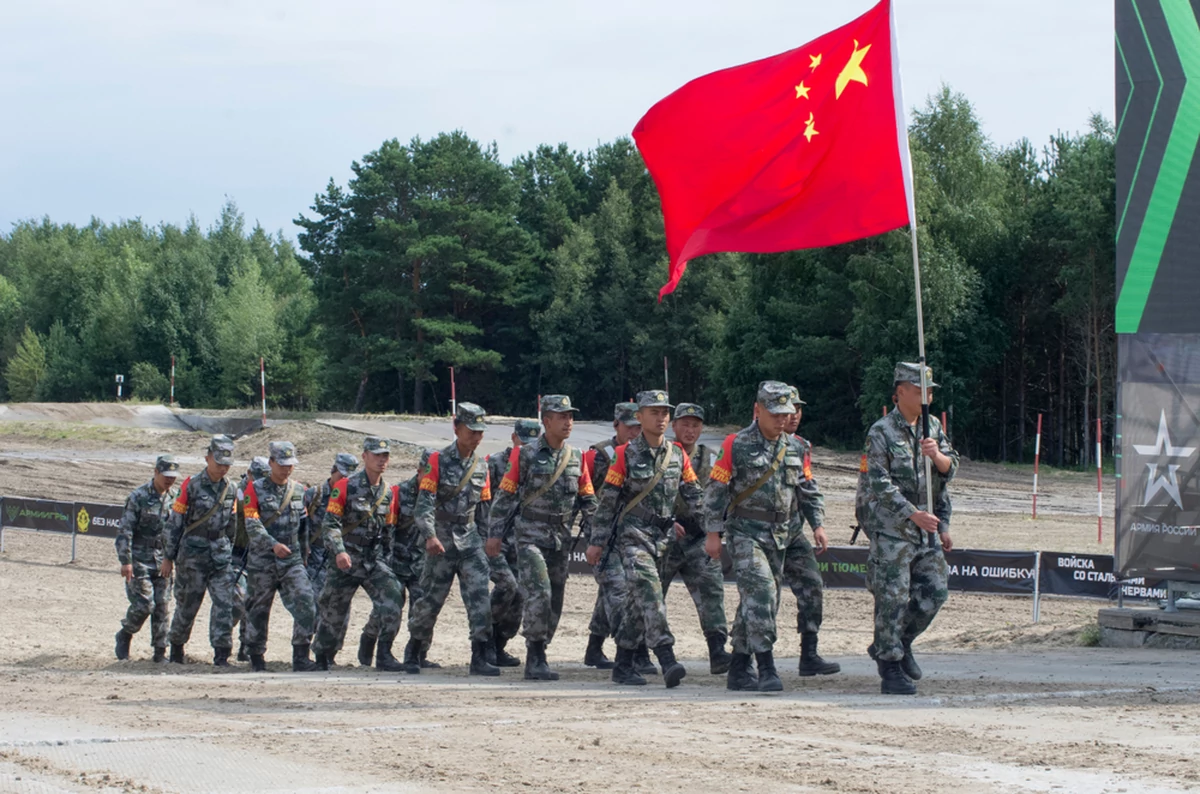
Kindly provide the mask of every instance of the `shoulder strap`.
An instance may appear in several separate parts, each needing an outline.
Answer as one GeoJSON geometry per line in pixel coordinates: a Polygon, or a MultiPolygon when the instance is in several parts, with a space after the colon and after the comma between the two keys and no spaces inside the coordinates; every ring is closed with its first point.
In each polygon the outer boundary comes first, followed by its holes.
{"type": "Polygon", "coordinates": [[[199,518],[187,526],[184,530],[183,535],[186,535],[204,524],[222,507],[223,501],[229,486],[229,480],[224,478],[222,488],[218,495],[214,506],[207,511],[199,518]]]}
{"type": "Polygon", "coordinates": [[[295,482],[290,480],[289,486],[281,502],[280,509],[268,519],[262,522],[264,528],[269,528],[279,518],[290,503],[295,489],[295,482]]]}
{"type": "Polygon", "coordinates": [[[752,484],[745,490],[735,495],[729,506],[730,511],[749,498],[768,482],[778,470],[786,454],[788,444],[785,438],[781,437],[779,443],[779,449],[772,463],[764,473],[752,484]]]}
{"type": "Polygon", "coordinates": [[[441,505],[454,500],[464,489],[470,481],[477,467],[479,459],[479,455],[475,454],[472,458],[471,464],[452,492],[444,499],[437,499],[437,504],[441,505]]]}
{"type": "Polygon", "coordinates": [[[370,511],[363,515],[359,520],[343,525],[342,531],[343,537],[356,529],[373,515],[382,503],[391,492],[391,488],[386,482],[381,479],[381,487],[380,496],[374,503],[370,511]]]}
{"type": "Polygon", "coordinates": [[[547,493],[561,477],[568,465],[573,455],[574,450],[569,445],[564,442],[560,457],[560,461],[550,480],[542,487],[521,501],[520,507],[527,507],[535,502],[547,493]]]}
{"type": "Polygon", "coordinates": [[[633,497],[625,506],[618,518],[618,522],[623,519],[629,512],[643,501],[654,489],[662,479],[674,454],[675,445],[668,446],[661,462],[656,468],[654,475],[647,483],[644,489],[633,497]]]}

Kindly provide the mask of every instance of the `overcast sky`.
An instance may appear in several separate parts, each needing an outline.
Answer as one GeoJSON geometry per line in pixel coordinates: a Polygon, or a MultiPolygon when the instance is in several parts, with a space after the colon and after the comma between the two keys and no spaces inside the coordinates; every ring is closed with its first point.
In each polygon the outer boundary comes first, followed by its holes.
{"type": "MultiPolygon", "coordinates": [[[[250,222],[295,237],[292,220],[332,178],[345,184],[351,162],[392,136],[406,141],[458,128],[484,142],[495,140],[505,163],[541,143],[565,142],[581,151],[628,133],[651,104],[695,76],[797,47],[868,10],[870,0],[610,0],[586,3],[534,0],[392,0],[248,0],[237,2],[182,0],[40,0],[6,4],[0,35],[0,230],[7,235],[15,221],[47,215],[56,222],[86,223],[90,217],[183,223],[193,212],[207,228],[227,196],[235,200],[250,222]]],[[[912,109],[945,82],[970,97],[991,138],[1002,145],[1026,136],[1040,145],[1056,132],[1082,131],[1091,113],[1114,117],[1113,10],[1108,0],[896,0],[906,103],[912,109]]]]}

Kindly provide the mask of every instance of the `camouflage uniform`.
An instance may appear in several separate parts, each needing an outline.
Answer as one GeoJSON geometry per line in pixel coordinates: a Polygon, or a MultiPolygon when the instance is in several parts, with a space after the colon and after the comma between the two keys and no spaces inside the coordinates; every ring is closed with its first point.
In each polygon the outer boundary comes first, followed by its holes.
{"type": "MultiPolygon", "coordinates": [[[[168,615],[171,596],[169,579],[161,575],[163,556],[163,530],[170,513],[170,507],[179,492],[171,478],[167,490],[159,494],[152,480],[131,492],[127,499],[115,542],[119,565],[132,565],[133,577],[124,584],[129,605],[121,624],[124,634],[131,636],[139,631],[148,616],[151,620],[151,640],[156,659],[160,661],[167,645],[168,615]]],[[[171,456],[161,456],[156,463],[156,471],[172,478],[178,474],[178,464],[171,456]]],[[[118,653],[118,658],[128,658],[128,640],[118,637],[118,643],[124,641],[124,654],[118,653]]]]}
{"type": "MultiPolygon", "coordinates": [[[[871,654],[880,662],[902,661],[914,638],[927,628],[948,596],[948,570],[942,548],[908,518],[917,510],[927,510],[924,461],[920,451],[920,419],[916,427],[910,427],[898,408],[873,424],[867,436],[856,504],[859,519],[870,541],[867,580],[875,601],[875,629],[871,654]]],[[[930,437],[937,441],[940,451],[952,461],[944,476],[933,467],[934,514],[940,519],[939,533],[949,532],[950,498],[946,487],[956,473],[959,460],[936,417],[930,416],[930,437]]],[[[903,364],[897,366],[897,380],[906,380],[919,383],[919,367],[903,364]]]]}
{"type": "MultiPolygon", "coordinates": [[[[513,449],[489,516],[489,540],[503,539],[511,519],[514,528],[517,548],[519,582],[525,598],[522,632],[527,642],[526,677],[547,680],[557,676],[548,670],[545,660],[545,646],[553,639],[561,614],[572,542],[570,516],[579,509],[583,521],[590,521],[596,505],[591,479],[581,452],[565,443],[559,450],[552,449],[543,434],[537,441],[513,449]],[[526,505],[527,500],[549,484],[564,455],[568,456],[562,475],[539,496],[526,505]]],[[[566,395],[545,395],[541,402],[542,413],[576,411],[566,395]]]]}
{"type": "MultiPolygon", "coordinates": [[[[756,423],[735,434],[727,436],[713,468],[705,497],[706,528],[709,533],[725,533],[738,584],[739,600],[732,636],[734,659],[729,671],[729,687],[743,689],[750,652],[756,655],[762,679],[756,688],[775,690],[783,688],[775,674],[772,651],[777,637],[776,622],[785,551],[792,536],[791,525],[798,487],[803,477],[802,451],[794,438],[785,433],[774,441],[766,440],[756,423]],[[771,468],[777,456],[782,459],[778,467],[762,485],[732,508],[735,496],[745,493],[771,468]]],[[[769,380],[760,385],[757,403],[772,414],[794,413],[788,386],[769,380]]]]}
{"type": "MultiPolygon", "coordinates": [[[[306,660],[316,617],[316,610],[310,581],[303,566],[306,514],[303,504],[304,486],[291,480],[280,486],[267,476],[252,481],[247,487],[243,502],[247,533],[249,538],[247,573],[247,647],[252,661],[265,653],[270,613],[277,592],[294,621],[293,635],[294,663],[299,664],[299,654],[306,660]],[[290,553],[281,559],[273,551],[278,543],[287,546],[290,553]]],[[[272,442],[271,455],[276,462],[285,466],[295,465],[294,446],[288,442],[272,442]]]]}
{"type": "MultiPolygon", "coordinates": [[[[232,620],[233,572],[231,568],[232,542],[236,518],[236,490],[226,476],[214,482],[206,470],[185,480],[173,505],[165,540],[165,557],[175,563],[175,590],[176,608],[169,635],[171,646],[179,646],[182,660],[182,648],[187,642],[206,590],[211,600],[210,641],[217,657],[226,657],[232,646],[232,620]]],[[[218,464],[224,465],[232,461],[233,443],[228,437],[217,436],[210,446],[210,453],[218,464]]]]}
{"type": "MultiPolygon", "coordinates": [[[[502,554],[489,558],[490,576],[492,588],[490,601],[494,640],[502,646],[508,640],[516,636],[520,628],[523,599],[516,577],[517,561],[516,547],[510,521],[509,527],[503,537],[502,554]]],[[[486,458],[490,483],[495,487],[501,480],[512,452],[511,447],[501,452],[494,453],[486,458]]],[[[488,530],[488,516],[491,506],[491,502],[480,502],[477,509],[476,528],[485,541],[488,530]]],[[[533,438],[526,441],[536,441],[537,433],[535,426],[533,438]]]]}
{"type": "MultiPolygon", "coordinates": [[[[676,498],[682,498],[690,510],[700,512],[703,494],[688,457],[680,445],[663,440],[657,448],[651,448],[643,435],[617,449],[600,492],[590,546],[608,549],[611,533],[615,533],[627,580],[628,595],[617,641],[621,654],[613,673],[614,681],[633,684],[633,653],[643,641],[654,650],[662,665],[668,688],[677,685],[685,672],[675,660],[673,652],[674,638],[669,629],[662,586],[659,575],[659,552],[665,534],[674,532],[676,498]],[[630,508],[629,503],[644,493],[640,501],[630,508]],[[650,483],[662,471],[662,475],[651,488],[650,483]]],[[[671,407],[665,392],[651,391],[638,394],[638,408],[671,407]]]]}
{"type": "MultiPolygon", "coordinates": [[[[721,564],[708,556],[704,549],[705,534],[701,511],[692,509],[681,495],[676,501],[675,510],[676,520],[687,530],[683,539],[676,538],[673,531],[669,535],[662,563],[662,583],[664,596],[677,575],[681,577],[695,605],[702,629],[706,636],[720,634],[722,647],[728,634],[728,627],[724,603],[724,578],[721,564]]],[[[714,455],[704,444],[697,444],[694,451],[689,457],[701,488],[706,486],[712,466],[714,455]]]]}
{"type": "MultiPolygon", "coordinates": [[[[398,520],[398,488],[387,484],[381,477],[376,485],[371,484],[364,469],[338,481],[332,489],[322,527],[322,534],[329,558],[327,578],[317,603],[318,627],[313,647],[318,663],[325,667],[336,652],[354,594],[362,586],[380,612],[379,659],[392,661],[391,648],[400,627],[402,593],[396,579],[386,561],[392,556],[392,531],[398,520]],[[343,553],[349,555],[351,566],[346,572],[336,567],[336,557],[343,553]]],[[[367,436],[363,450],[379,454],[391,451],[387,439],[367,436]]],[[[380,665],[392,670],[391,665],[380,665]]]]}
{"type": "Polygon", "coordinates": [[[811,443],[798,435],[793,437],[798,445],[802,462],[802,478],[796,489],[796,509],[789,526],[788,544],[784,552],[783,577],[797,599],[797,631],[802,634],[819,632],[823,617],[823,582],[813,547],[803,532],[805,521],[814,530],[825,525],[824,499],[812,474],[811,461],[811,443]]]}
{"type": "MultiPolygon", "coordinates": [[[[348,453],[337,453],[330,477],[319,484],[306,489],[304,495],[304,505],[307,515],[309,542],[306,558],[306,572],[310,580],[314,601],[318,601],[325,582],[329,566],[327,548],[322,535],[322,528],[327,506],[334,483],[343,478],[347,478],[357,470],[358,462],[356,458],[348,453]]],[[[337,647],[341,651],[350,616],[347,613],[347,621],[340,630],[337,647]]],[[[319,628],[319,616],[314,628],[313,636],[319,628]]]]}
{"type": "MultiPolygon", "coordinates": [[[[593,575],[597,584],[597,593],[589,626],[589,635],[616,639],[625,610],[628,588],[621,555],[618,551],[604,554],[600,565],[593,567],[593,575]]],[[[599,493],[618,446],[615,436],[608,441],[594,445],[585,455],[592,478],[593,488],[599,493]]],[[[635,422],[636,403],[618,403],[615,410],[616,421],[635,422]]],[[[587,545],[593,545],[591,538],[596,529],[594,525],[589,528],[587,545]]],[[[615,540],[615,533],[606,532],[605,536],[615,540]]]]}
{"type": "Polygon", "coordinates": [[[246,608],[247,592],[247,570],[249,550],[249,539],[245,528],[244,499],[247,486],[251,480],[270,475],[269,459],[264,456],[254,456],[246,473],[239,480],[236,493],[236,528],[233,539],[232,560],[233,582],[232,621],[234,628],[238,629],[239,639],[238,661],[248,661],[246,608]]]}
{"type": "MultiPolygon", "coordinates": [[[[392,554],[389,565],[400,586],[399,606],[402,613],[407,598],[410,608],[421,595],[420,583],[425,563],[425,538],[415,529],[413,515],[418,483],[418,478],[414,476],[398,486],[399,504],[399,517],[393,531],[392,554]]],[[[380,609],[373,607],[362,635],[371,639],[372,648],[379,635],[381,623],[380,609]]]]}
{"type": "MultiPolygon", "coordinates": [[[[410,610],[408,627],[411,639],[427,649],[430,645],[436,621],[456,576],[468,618],[471,639],[483,652],[491,642],[491,612],[489,600],[489,566],[482,539],[475,525],[476,504],[492,500],[487,462],[477,452],[465,459],[460,456],[457,440],[438,452],[426,452],[421,463],[414,519],[415,528],[426,541],[436,537],[445,548],[442,554],[427,554],[421,584],[422,593],[410,610]]],[[[475,431],[484,428],[483,410],[470,402],[457,405],[456,423],[475,431]]]]}

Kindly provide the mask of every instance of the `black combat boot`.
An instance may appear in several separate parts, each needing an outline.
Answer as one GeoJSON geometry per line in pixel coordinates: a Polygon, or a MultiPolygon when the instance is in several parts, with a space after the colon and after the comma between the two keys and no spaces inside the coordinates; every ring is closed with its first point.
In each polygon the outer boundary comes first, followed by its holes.
{"type": "Polygon", "coordinates": [[[643,675],[658,675],[658,669],[650,659],[648,648],[644,642],[634,651],[633,663],[637,672],[643,675]]]}
{"type": "Polygon", "coordinates": [[[395,658],[392,651],[393,642],[386,642],[381,639],[377,642],[375,657],[375,668],[381,671],[392,672],[408,672],[408,667],[395,658]]]}
{"type": "Polygon", "coordinates": [[[169,661],[172,663],[185,664],[184,645],[171,644],[169,661]]]}
{"type": "Polygon", "coordinates": [[[710,673],[715,675],[727,673],[730,667],[731,659],[730,653],[725,650],[726,635],[718,631],[714,631],[705,634],[708,647],[710,666],[710,673]]]}
{"type": "Polygon", "coordinates": [[[606,656],[603,650],[603,645],[606,638],[602,635],[590,634],[583,664],[601,670],[614,669],[615,663],[606,656]]]}
{"type": "Polygon", "coordinates": [[[427,656],[430,646],[430,642],[423,642],[419,644],[418,656],[421,669],[441,669],[441,664],[427,660],[427,656]]]}
{"type": "Polygon", "coordinates": [[[824,660],[818,653],[818,636],[816,632],[805,632],[801,634],[802,646],[798,672],[800,676],[804,677],[835,674],[841,671],[840,664],[824,660]]]}
{"type": "Polygon", "coordinates": [[[666,688],[675,688],[686,675],[686,668],[676,660],[673,650],[673,646],[669,644],[663,644],[654,649],[655,654],[660,663],[666,688]]]}
{"type": "Polygon", "coordinates": [[[167,658],[166,653],[166,649],[162,647],[154,647],[152,662],[158,664],[165,664],[167,658]]]}
{"type": "Polygon", "coordinates": [[[364,632],[360,637],[360,642],[358,652],[358,659],[360,666],[367,667],[372,666],[372,662],[375,652],[376,638],[369,635],[364,632]]]}
{"type": "Polygon", "coordinates": [[[900,661],[893,661],[881,660],[880,664],[881,670],[881,693],[891,695],[915,695],[917,691],[916,684],[904,673],[900,661]]]}
{"type": "Polygon", "coordinates": [[[493,630],[494,656],[495,658],[494,663],[499,667],[517,667],[521,665],[521,661],[516,657],[505,650],[508,640],[499,631],[494,625],[493,630]]]}
{"type": "Polygon", "coordinates": [[[646,685],[646,679],[635,670],[633,664],[634,651],[621,648],[618,644],[616,652],[616,660],[612,668],[611,679],[615,684],[641,686],[646,685]]]}
{"type": "Polygon", "coordinates": [[[749,673],[750,654],[732,653],[727,675],[727,689],[733,691],[758,691],[758,679],[749,673]]]}
{"type": "Polygon", "coordinates": [[[527,650],[524,675],[525,680],[549,681],[558,680],[558,674],[550,669],[546,660],[544,642],[527,641],[527,650]]]}
{"type": "Polygon", "coordinates": [[[775,692],[783,690],[783,684],[776,671],[772,650],[755,654],[758,670],[758,691],[763,692],[775,692]]]}
{"type": "Polygon", "coordinates": [[[883,673],[883,667],[884,663],[880,660],[878,658],[875,645],[873,643],[868,646],[867,652],[869,657],[876,662],[878,674],[882,677],[883,673]]]}
{"type": "Polygon", "coordinates": [[[319,652],[314,654],[316,669],[320,671],[329,671],[331,666],[332,666],[328,657],[325,653],[319,652]]]}
{"type": "Polygon", "coordinates": [[[115,634],[115,655],[118,660],[128,660],[130,653],[130,646],[133,636],[122,629],[115,634]]]}
{"type": "Polygon", "coordinates": [[[294,672],[311,672],[319,669],[318,664],[310,659],[309,655],[310,651],[310,644],[299,644],[293,646],[293,655],[292,668],[294,672]]]}
{"type": "Polygon", "coordinates": [[[923,674],[912,653],[912,639],[902,640],[904,653],[900,663],[903,671],[912,681],[917,681],[921,679],[923,674]]]}
{"type": "Polygon", "coordinates": [[[258,654],[250,653],[249,656],[252,672],[263,672],[267,671],[264,654],[258,654]]]}
{"type": "Polygon", "coordinates": [[[213,666],[218,667],[228,667],[230,666],[228,661],[232,648],[214,647],[213,666]]]}
{"type": "Polygon", "coordinates": [[[421,671],[421,667],[419,655],[419,643],[411,637],[405,648],[403,660],[403,672],[410,674],[419,674],[421,671]]]}
{"type": "Polygon", "coordinates": [[[248,661],[249,657],[243,638],[239,643],[238,651],[236,657],[237,661],[242,662],[248,661]]]}
{"type": "Polygon", "coordinates": [[[489,646],[495,647],[490,640],[480,641],[472,641],[472,655],[468,675],[495,676],[500,676],[500,669],[487,660],[487,651],[489,646]]]}

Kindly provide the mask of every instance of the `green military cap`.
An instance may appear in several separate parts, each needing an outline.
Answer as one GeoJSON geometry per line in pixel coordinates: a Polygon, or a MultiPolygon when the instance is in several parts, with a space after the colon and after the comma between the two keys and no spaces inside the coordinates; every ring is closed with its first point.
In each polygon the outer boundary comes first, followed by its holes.
{"type": "Polygon", "coordinates": [[[356,471],[358,466],[358,460],[352,454],[342,452],[336,454],[333,468],[337,470],[342,476],[347,477],[356,471]]]}
{"type": "Polygon", "coordinates": [[[579,409],[573,407],[569,396],[560,394],[554,394],[550,395],[544,395],[541,399],[541,403],[540,408],[542,413],[549,412],[561,413],[568,412],[578,412],[579,409]]]}
{"type": "Polygon", "coordinates": [[[486,412],[480,405],[470,402],[461,402],[457,403],[455,416],[454,420],[455,424],[465,425],[469,430],[476,431],[484,431],[487,427],[483,417],[486,417],[486,412]]]}
{"type": "Polygon", "coordinates": [[[283,466],[294,466],[298,464],[298,460],[295,454],[295,447],[293,443],[288,441],[278,441],[269,443],[269,455],[270,459],[283,466]]]}
{"type": "Polygon", "coordinates": [[[666,391],[660,390],[651,390],[638,393],[637,398],[637,408],[660,407],[673,408],[674,406],[669,403],[669,397],[666,391]]]}
{"type": "Polygon", "coordinates": [[[793,414],[795,410],[791,397],[791,389],[787,384],[777,381],[768,380],[760,383],[757,394],[756,401],[773,414],[793,414]]]}
{"type": "Polygon", "coordinates": [[[161,455],[156,459],[155,470],[158,473],[170,478],[174,478],[178,476],[180,467],[178,461],[173,455],[161,455]]]}
{"type": "Polygon", "coordinates": [[[212,435],[207,452],[212,455],[215,462],[219,465],[229,465],[233,463],[234,442],[227,434],[212,435]]]}
{"type": "Polygon", "coordinates": [[[614,410],[614,420],[622,423],[628,426],[640,426],[640,420],[635,416],[639,406],[636,402],[620,402],[615,405],[614,410]]]}
{"type": "MultiPolygon", "coordinates": [[[[921,382],[921,367],[920,363],[900,362],[895,366],[894,377],[894,383],[906,382],[920,386],[921,382]]],[[[932,369],[926,365],[925,370],[926,385],[929,387],[938,387],[937,383],[933,382],[933,376],[932,369]]]]}
{"type": "Polygon", "coordinates": [[[790,392],[790,398],[796,407],[808,404],[800,398],[797,387],[793,386],[789,386],[790,392]]]}
{"type": "Polygon", "coordinates": [[[514,431],[522,443],[529,443],[536,440],[540,434],[540,425],[536,420],[526,419],[517,419],[514,426],[514,431]]]}
{"type": "Polygon", "coordinates": [[[705,419],[705,413],[702,407],[696,403],[679,403],[675,408],[673,418],[675,420],[686,417],[694,417],[704,421],[705,419]]]}
{"type": "Polygon", "coordinates": [[[251,480],[265,477],[270,475],[269,458],[261,456],[255,456],[252,460],[248,470],[248,475],[251,480]]]}
{"type": "Polygon", "coordinates": [[[363,444],[363,451],[379,454],[390,454],[390,441],[386,438],[375,436],[365,436],[363,444]]]}

